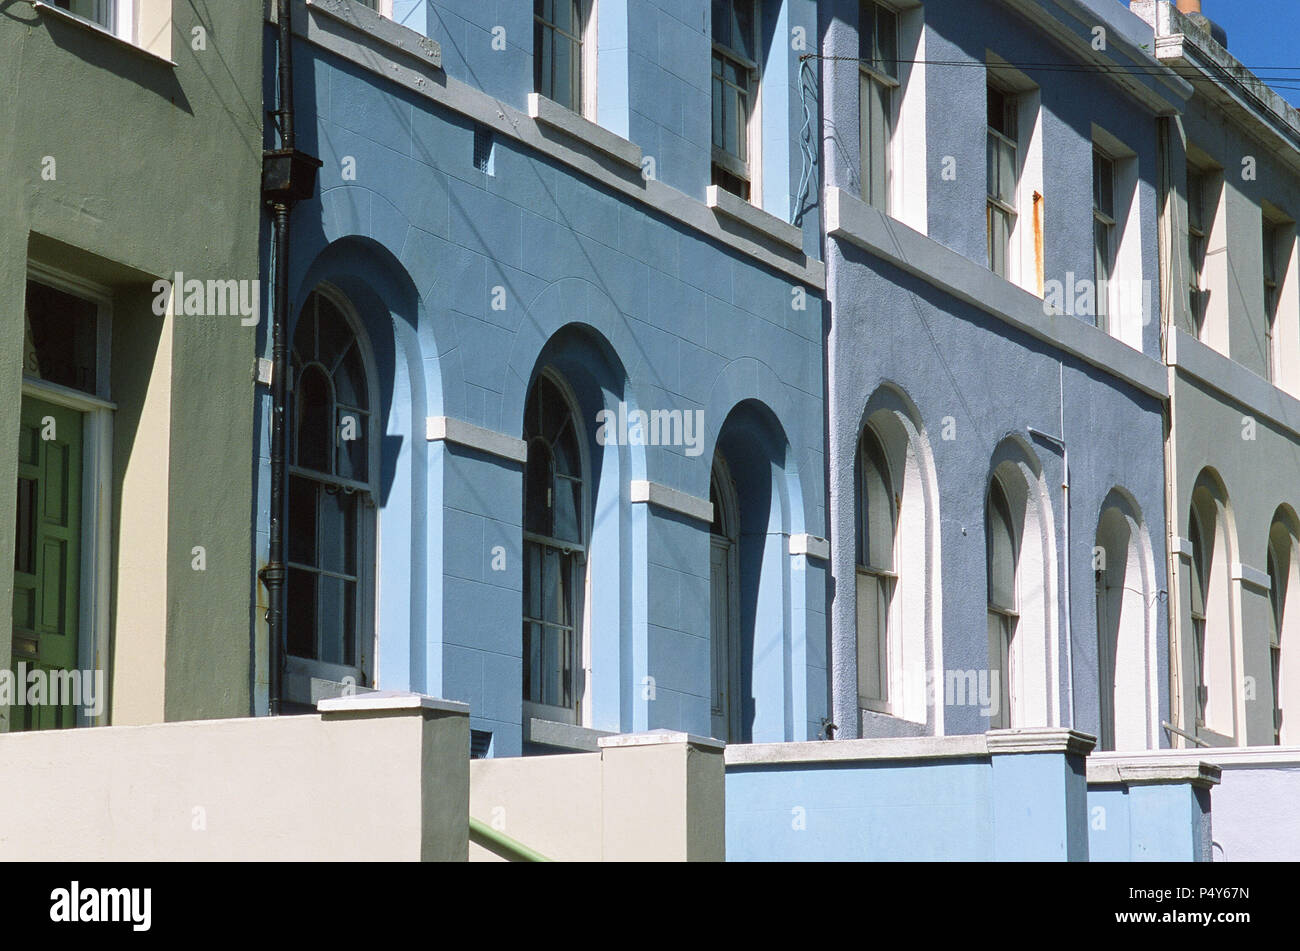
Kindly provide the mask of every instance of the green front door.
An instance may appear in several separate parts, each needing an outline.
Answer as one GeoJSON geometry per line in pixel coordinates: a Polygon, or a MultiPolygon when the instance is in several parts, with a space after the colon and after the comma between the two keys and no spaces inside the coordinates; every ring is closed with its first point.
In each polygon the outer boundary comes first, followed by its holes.
{"type": "MultiPolygon", "coordinates": [[[[59,679],[49,677],[50,672],[77,670],[79,651],[83,417],[79,412],[29,397],[23,397],[19,445],[17,531],[15,555],[13,623],[13,667],[16,677],[22,672],[41,671],[46,694],[40,703],[15,703],[11,708],[11,730],[73,727],[77,724],[72,697],[50,695],[59,679]]],[[[25,678],[14,686],[27,699],[29,688],[25,678]]]]}

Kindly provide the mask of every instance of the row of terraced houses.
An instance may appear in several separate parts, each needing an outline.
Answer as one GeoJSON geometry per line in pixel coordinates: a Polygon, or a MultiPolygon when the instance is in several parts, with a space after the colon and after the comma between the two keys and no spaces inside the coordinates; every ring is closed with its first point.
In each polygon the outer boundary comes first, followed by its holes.
{"type": "Polygon", "coordinates": [[[0,205],[0,387],[8,386],[0,465],[0,626],[0,768],[15,791],[0,808],[0,856],[161,858],[1180,859],[1295,858],[1300,841],[1300,112],[1244,67],[1196,0],[245,0],[20,0],[0,17],[0,58],[22,68],[0,107],[0,205]],[[194,833],[193,803],[239,820],[194,833]]]}

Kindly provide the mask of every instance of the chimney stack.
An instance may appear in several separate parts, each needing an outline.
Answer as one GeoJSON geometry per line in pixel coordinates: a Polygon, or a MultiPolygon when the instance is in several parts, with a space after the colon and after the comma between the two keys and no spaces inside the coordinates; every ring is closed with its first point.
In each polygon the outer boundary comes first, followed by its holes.
{"type": "Polygon", "coordinates": [[[1176,9],[1203,29],[1217,42],[1227,49],[1228,42],[1226,34],[1222,27],[1203,14],[1202,7],[1202,0],[1177,0],[1176,9]]]}

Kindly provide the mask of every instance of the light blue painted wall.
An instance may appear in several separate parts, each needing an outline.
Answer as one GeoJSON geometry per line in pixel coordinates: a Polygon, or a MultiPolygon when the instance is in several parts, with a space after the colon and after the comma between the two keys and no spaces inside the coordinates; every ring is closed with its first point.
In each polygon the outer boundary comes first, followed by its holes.
{"type": "Polygon", "coordinates": [[[729,861],[991,861],[995,860],[1086,861],[1088,854],[1082,757],[1052,753],[872,762],[825,762],[727,767],[726,776],[726,848],[729,861]]]}
{"type": "MultiPolygon", "coordinates": [[[[494,731],[494,756],[521,752],[521,465],[423,437],[425,417],[444,414],[518,438],[528,386],[543,364],[564,373],[585,421],[594,523],[591,540],[592,726],[607,730],[670,728],[709,733],[709,526],[630,499],[629,481],[647,478],[707,500],[712,453],[719,440],[740,458],[748,451],[749,420],[761,419],[763,442],[753,461],[775,489],[770,508],[758,511],[761,558],[740,576],[763,642],[748,678],[756,739],[781,740],[814,737],[827,708],[823,563],[786,554],[790,532],[824,534],[822,317],[819,297],[810,294],[806,311],[792,308],[792,281],[512,141],[496,137],[493,176],[473,168],[473,123],[302,41],[295,46],[299,146],[322,159],[318,197],[296,208],[291,273],[293,313],[320,279],[333,281],[354,298],[376,357],[384,437],[379,524],[379,683],[469,701],[473,728],[494,731]],[[637,407],[704,411],[705,434],[698,456],[680,447],[598,446],[595,412],[622,402],[637,407]],[[492,551],[505,551],[506,571],[492,571],[492,551]],[[356,181],[342,178],[346,158],[355,159],[356,181]],[[505,289],[505,310],[491,307],[496,287],[505,289]]],[[[427,12],[429,32],[442,44],[447,73],[521,108],[531,85],[531,12],[525,3],[443,3],[404,7],[410,24],[427,12]],[[490,51],[490,27],[505,22],[512,48],[490,51]]],[[[667,182],[703,199],[707,159],[667,182]]],[[[703,1],[655,14],[681,23],[707,20],[703,1]]],[[[266,525],[267,449],[258,461],[260,533],[266,525]]],[[[694,104],[707,145],[707,98],[694,104]]],[[[807,246],[817,248],[817,223],[805,222],[807,246]]],[[[707,41],[702,51],[700,90],[707,90],[707,41]]],[[[812,4],[791,0],[811,23],[812,4]]],[[[628,33],[634,51],[651,36],[628,33]]]]}
{"type": "Polygon", "coordinates": [[[1189,784],[1169,784],[1147,785],[1090,785],[1087,793],[1090,860],[1112,862],[1151,861],[1184,862],[1209,860],[1209,838],[1211,818],[1211,801],[1218,798],[1213,791],[1194,788],[1189,784]]]}
{"type": "Polygon", "coordinates": [[[993,774],[988,760],[970,759],[920,765],[906,762],[888,764],[767,768],[728,768],[726,775],[726,848],[728,861],[988,861],[994,857],[993,774]]]}

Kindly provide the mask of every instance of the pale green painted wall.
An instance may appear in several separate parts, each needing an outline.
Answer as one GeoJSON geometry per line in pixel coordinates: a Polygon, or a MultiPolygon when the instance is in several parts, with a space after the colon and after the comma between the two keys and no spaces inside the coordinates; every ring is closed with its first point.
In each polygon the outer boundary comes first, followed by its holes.
{"type": "MultiPolygon", "coordinates": [[[[256,327],[242,327],[237,317],[176,317],[168,366],[155,366],[164,323],[151,312],[153,279],[180,271],[199,279],[257,279],[262,119],[262,4],[173,0],[173,66],[123,43],[24,4],[11,5],[0,19],[0,59],[10,80],[0,90],[0,408],[0,446],[16,446],[20,393],[25,273],[29,252],[62,269],[111,286],[113,294],[112,392],[119,406],[114,423],[113,614],[127,622],[112,634],[144,668],[116,670],[114,723],[248,714],[250,528],[253,365],[256,327]],[[122,474],[131,466],[137,503],[165,505],[165,520],[123,519],[122,474]],[[170,422],[169,433],[138,429],[145,394],[170,422]],[[206,572],[191,570],[192,547],[206,548],[206,572]],[[41,179],[43,157],[57,160],[55,181],[41,179]],[[193,49],[194,27],[206,29],[206,50],[193,49]],[[141,500],[153,487],[162,498],[141,500]]],[[[0,664],[9,658],[16,472],[13,452],[0,453],[0,587],[0,664]]]]}

